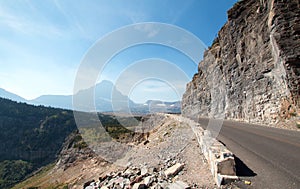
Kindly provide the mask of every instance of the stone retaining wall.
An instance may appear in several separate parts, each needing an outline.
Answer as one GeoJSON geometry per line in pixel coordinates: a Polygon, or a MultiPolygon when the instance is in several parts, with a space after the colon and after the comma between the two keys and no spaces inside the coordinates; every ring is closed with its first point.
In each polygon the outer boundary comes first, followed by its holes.
{"type": "Polygon", "coordinates": [[[211,172],[214,178],[214,179],[218,186],[227,182],[238,179],[236,175],[235,161],[233,153],[226,148],[223,144],[214,138],[213,138],[209,130],[204,130],[199,124],[192,120],[181,116],[171,115],[166,115],[177,121],[186,123],[190,125],[194,133],[195,134],[201,150],[206,159],[210,166],[211,172]]]}

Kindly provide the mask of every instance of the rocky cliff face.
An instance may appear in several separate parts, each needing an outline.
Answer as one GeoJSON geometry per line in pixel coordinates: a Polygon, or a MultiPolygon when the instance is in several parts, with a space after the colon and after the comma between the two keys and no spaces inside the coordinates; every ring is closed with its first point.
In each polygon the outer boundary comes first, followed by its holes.
{"type": "Polygon", "coordinates": [[[242,120],[257,123],[273,124],[298,114],[300,107],[300,4],[298,0],[244,0],[235,4],[233,8],[228,11],[228,21],[222,28],[212,45],[205,53],[203,61],[199,62],[198,73],[194,75],[193,79],[188,85],[182,101],[182,114],[189,117],[206,116],[210,114],[217,117],[242,120]]]}

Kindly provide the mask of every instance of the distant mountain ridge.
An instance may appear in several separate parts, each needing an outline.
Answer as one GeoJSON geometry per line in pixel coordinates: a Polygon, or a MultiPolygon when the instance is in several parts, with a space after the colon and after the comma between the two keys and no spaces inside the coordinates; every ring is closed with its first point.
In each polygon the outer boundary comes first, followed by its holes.
{"type": "MultiPolygon", "coordinates": [[[[79,91],[78,93],[73,96],[74,95],[44,95],[30,101],[28,102],[37,105],[53,106],[56,107],[68,109],[73,109],[73,97],[81,97],[79,98],[84,100],[76,110],[87,111],[92,111],[84,104],[86,104],[88,100],[87,99],[90,92],[95,92],[95,109],[100,112],[109,112],[113,111],[112,103],[112,94],[114,91],[114,95],[118,97],[114,98],[114,100],[118,101],[122,101],[131,102],[131,100],[116,89],[112,82],[105,80],[95,85],[97,86],[93,87],[83,90],[79,91]]],[[[120,104],[118,104],[118,106],[123,106],[120,104]]]]}
{"type": "Polygon", "coordinates": [[[26,102],[27,100],[15,94],[5,90],[5,89],[0,88],[0,97],[8,99],[19,102],[26,102]]]}
{"type": "Polygon", "coordinates": [[[70,95],[43,95],[39,97],[32,100],[27,101],[28,103],[36,105],[41,105],[55,107],[59,108],[72,109],[72,96],[70,95]]]}
{"type": "MultiPolygon", "coordinates": [[[[95,107],[97,111],[104,112],[109,112],[113,111],[112,102],[112,91],[114,91],[114,100],[123,102],[125,101],[131,104],[135,104],[128,97],[124,95],[116,89],[112,82],[105,80],[96,85],[95,88],[92,87],[85,90],[79,91],[76,95],[85,97],[91,90],[95,90],[95,107]]],[[[72,100],[74,95],[43,95],[39,97],[32,100],[27,100],[13,93],[7,91],[3,89],[0,89],[0,97],[8,99],[19,102],[24,102],[30,104],[37,105],[41,105],[59,108],[68,109],[73,109],[73,104],[72,100]]],[[[84,104],[87,100],[85,98],[84,104]]],[[[85,111],[83,103],[83,109],[85,111]]]]}
{"type": "Polygon", "coordinates": [[[181,113],[181,101],[167,102],[166,102],[159,100],[148,100],[146,103],[142,104],[136,104],[136,106],[131,108],[132,113],[133,112],[140,113],[154,113],[158,112],[173,113],[181,113]]]}
{"type": "Polygon", "coordinates": [[[66,109],[73,110],[73,96],[76,99],[81,99],[82,102],[78,101],[76,104],[76,110],[85,111],[93,111],[90,106],[87,105],[88,100],[86,100],[92,89],[95,93],[95,107],[96,111],[101,112],[121,112],[144,113],[165,112],[176,113],[180,113],[181,105],[180,101],[172,102],[165,102],[157,100],[149,100],[145,103],[141,104],[133,102],[130,98],[123,94],[116,88],[112,82],[104,80],[93,87],[80,91],[74,95],[43,95],[39,97],[32,100],[27,100],[15,94],[0,88],[0,97],[9,99],[15,101],[20,102],[24,102],[29,104],[46,106],[66,109]]]}

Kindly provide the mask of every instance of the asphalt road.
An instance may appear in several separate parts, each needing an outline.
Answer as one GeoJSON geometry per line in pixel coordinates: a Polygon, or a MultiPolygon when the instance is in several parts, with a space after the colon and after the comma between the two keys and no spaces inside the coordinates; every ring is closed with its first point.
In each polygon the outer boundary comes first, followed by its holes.
{"type": "MultiPolygon", "coordinates": [[[[265,188],[280,189],[300,189],[300,132],[280,129],[256,125],[226,120],[223,124],[222,128],[219,134],[218,139],[227,146],[227,148],[235,154],[236,158],[238,176],[243,180],[251,181],[251,185],[247,186],[245,185],[241,185],[242,188],[260,188],[267,189],[265,188]]],[[[203,118],[198,121],[202,125],[207,125],[208,120],[203,118]]]]}

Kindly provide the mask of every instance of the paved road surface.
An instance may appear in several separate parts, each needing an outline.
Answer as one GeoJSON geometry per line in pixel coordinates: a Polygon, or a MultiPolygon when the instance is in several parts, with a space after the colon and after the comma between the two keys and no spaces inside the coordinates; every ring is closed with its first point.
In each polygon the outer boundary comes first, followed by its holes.
{"type": "MultiPolygon", "coordinates": [[[[287,188],[296,189],[300,189],[300,132],[267,127],[231,121],[224,121],[223,126],[219,135],[218,139],[226,145],[228,149],[232,151],[237,156],[238,170],[238,175],[244,180],[249,180],[253,183],[246,188],[256,188],[289,189],[287,188]]],[[[203,125],[207,125],[208,120],[203,118],[198,121],[203,125]]]]}

